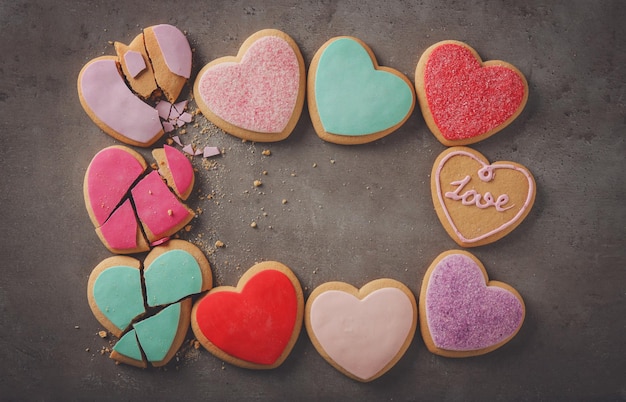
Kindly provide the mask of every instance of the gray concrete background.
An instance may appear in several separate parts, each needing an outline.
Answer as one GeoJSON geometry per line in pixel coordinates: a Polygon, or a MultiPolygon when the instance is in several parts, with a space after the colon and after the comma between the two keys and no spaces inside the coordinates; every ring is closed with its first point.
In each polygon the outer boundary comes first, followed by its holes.
{"type": "MultiPolygon", "coordinates": [[[[625,141],[626,3],[618,1],[387,1],[275,1],[271,2],[229,1],[150,2],[140,1],[30,1],[0,2],[0,130],[2,134],[0,214],[0,399],[79,400],[315,400],[626,400],[626,360],[625,141]],[[91,269],[110,254],[97,239],[83,204],[82,177],[94,153],[117,142],[99,130],[82,110],[76,93],[76,78],[82,66],[93,57],[115,53],[108,41],[129,42],[145,26],[168,22],[187,32],[194,51],[194,74],[213,58],[235,54],[246,37],[262,28],[278,28],[290,34],[300,46],[307,64],[324,41],[336,35],[354,35],[370,45],[380,64],[396,68],[413,80],[416,63],[423,49],[442,39],[464,40],[486,59],[503,59],[517,66],[529,79],[530,99],[522,115],[500,134],[473,146],[491,160],[512,160],[527,166],[535,175],[538,191],[534,209],[514,232],[494,244],[471,250],[485,265],[492,279],[508,282],[524,296],[528,316],[519,334],[505,347],[481,357],[454,360],[428,353],[418,332],[403,359],[383,377],[367,385],[351,381],[322,360],[303,331],[291,355],[281,367],[267,372],[244,370],[225,364],[204,350],[183,349],[165,369],[142,370],[113,363],[99,352],[110,343],[96,334],[101,329],[86,301],[86,282],[91,269]]],[[[203,211],[183,237],[201,246],[209,256],[216,284],[234,285],[245,270],[259,260],[278,260],[291,267],[308,293],[323,281],[340,280],[359,286],[381,276],[403,281],[417,296],[425,269],[440,252],[457,247],[444,231],[433,210],[429,186],[431,163],[444,148],[429,132],[418,109],[399,131],[369,145],[346,147],[323,142],[315,135],[306,108],[295,131],[286,141],[269,145],[245,143],[212,127],[200,116],[198,129],[188,126],[183,141],[226,148],[210,170],[197,159],[196,193],[188,204],[203,211]],[[265,185],[255,189],[251,183],[260,177],[265,185]],[[215,240],[222,240],[227,247],[215,250],[215,240]],[[263,149],[271,149],[271,157],[261,156],[263,149]]]]}

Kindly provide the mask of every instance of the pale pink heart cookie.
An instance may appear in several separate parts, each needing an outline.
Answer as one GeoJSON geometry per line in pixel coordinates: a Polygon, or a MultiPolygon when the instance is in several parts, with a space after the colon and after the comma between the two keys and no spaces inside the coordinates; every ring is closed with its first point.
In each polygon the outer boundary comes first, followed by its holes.
{"type": "Polygon", "coordinates": [[[518,332],[522,325],[525,315],[525,306],[523,300],[517,291],[507,284],[496,281],[489,281],[487,273],[481,262],[471,254],[465,251],[453,250],[441,254],[436,258],[428,269],[423,280],[419,301],[421,333],[427,347],[432,353],[449,357],[466,357],[484,354],[497,349],[512,339],[518,332]]]}
{"type": "MultiPolygon", "coordinates": [[[[113,146],[104,149],[94,156],[86,172],[83,185],[85,203],[90,217],[103,244],[111,251],[118,254],[126,254],[147,251],[152,243],[158,242],[171,236],[188,224],[195,215],[193,211],[184,205],[168,186],[157,170],[146,173],[147,165],[142,156],[133,150],[123,146],[113,146]]],[[[193,186],[193,170],[189,161],[176,149],[170,147],[167,152],[171,155],[163,160],[159,170],[178,177],[178,181],[193,186]]]]}
{"type": "Polygon", "coordinates": [[[381,376],[393,367],[403,355],[413,339],[417,323],[417,304],[411,291],[401,283],[391,279],[379,279],[371,282],[359,289],[342,282],[328,282],[316,288],[309,297],[305,311],[305,323],[307,331],[315,347],[325,360],[341,372],[351,378],[363,382],[369,382],[381,376]]]}
{"type": "Polygon", "coordinates": [[[266,29],[253,34],[242,45],[236,57],[229,56],[216,59],[205,66],[199,73],[194,85],[194,97],[201,111],[208,119],[228,133],[243,139],[261,142],[270,142],[282,140],[292,132],[301,114],[304,102],[306,81],[304,61],[300,51],[293,39],[283,32],[272,29],[266,29]]]}
{"type": "Polygon", "coordinates": [[[416,68],[415,79],[417,97],[426,123],[437,139],[446,146],[472,144],[487,138],[501,130],[515,120],[524,108],[528,98],[528,84],[523,74],[511,64],[498,60],[492,60],[483,62],[476,51],[463,42],[448,40],[434,44],[422,54],[416,68]]]}
{"type": "Polygon", "coordinates": [[[499,162],[491,163],[479,152],[467,147],[451,147],[440,154],[434,163],[431,178],[431,190],[434,206],[441,223],[453,240],[463,247],[474,247],[491,243],[505,236],[517,227],[529,213],[535,200],[536,186],[533,176],[524,166],[513,162],[499,162]]]}

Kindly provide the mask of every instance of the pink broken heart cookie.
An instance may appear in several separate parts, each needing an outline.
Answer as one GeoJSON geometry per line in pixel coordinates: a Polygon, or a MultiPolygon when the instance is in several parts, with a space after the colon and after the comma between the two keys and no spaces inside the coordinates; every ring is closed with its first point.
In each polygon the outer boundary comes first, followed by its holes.
{"type": "Polygon", "coordinates": [[[434,163],[431,175],[431,193],[436,212],[443,226],[453,240],[463,247],[475,247],[491,243],[505,236],[516,228],[529,213],[535,200],[536,186],[532,174],[523,166],[514,162],[499,162],[491,163],[479,152],[467,147],[451,147],[440,154],[434,163]]]}
{"type": "Polygon", "coordinates": [[[242,45],[236,57],[228,56],[217,59],[208,64],[199,72],[194,85],[194,97],[201,111],[209,120],[228,133],[243,139],[260,142],[270,142],[279,141],[289,136],[297,123],[303,109],[306,81],[304,60],[295,41],[285,33],[274,29],[266,29],[253,34],[242,45]]]}
{"type": "Polygon", "coordinates": [[[373,281],[358,289],[344,282],[328,282],[321,285],[312,292],[307,301],[305,311],[305,325],[311,341],[322,357],[338,370],[350,378],[363,382],[369,382],[381,376],[393,367],[402,357],[412,341],[416,330],[418,310],[415,298],[410,290],[400,282],[386,278],[373,281]]]}
{"type": "Polygon", "coordinates": [[[103,243],[112,253],[127,254],[150,250],[150,245],[167,239],[188,224],[196,214],[181,202],[190,193],[194,183],[194,173],[190,161],[175,148],[165,145],[163,150],[155,150],[155,157],[158,162],[158,170],[149,169],[143,157],[132,149],[122,146],[113,146],[103,149],[94,156],[86,172],[83,185],[84,198],[88,213],[99,237],[103,243]]]}
{"type": "Polygon", "coordinates": [[[490,281],[483,265],[476,257],[465,251],[452,250],[440,254],[433,262],[426,272],[421,288],[419,304],[420,316],[420,328],[426,346],[432,353],[449,357],[466,357],[484,354],[499,348],[511,340],[519,331],[523,323],[525,315],[525,305],[519,293],[509,285],[496,281],[490,281]]]}
{"type": "Polygon", "coordinates": [[[447,40],[432,45],[421,56],[415,72],[416,91],[421,110],[428,127],[439,141],[447,146],[472,144],[487,138],[500,131],[517,118],[524,108],[528,98],[528,84],[523,74],[511,64],[498,60],[482,61],[477,52],[466,44],[458,41],[447,40]]]}
{"type": "Polygon", "coordinates": [[[208,260],[198,248],[190,243],[179,240],[173,240],[165,244],[154,248],[147,256],[143,264],[138,260],[127,256],[116,256],[105,259],[93,269],[88,281],[87,294],[90,307],[97,320],[110,332],[119,339],[114,346],[110,357],[118,362],[146,368],[148,364],[157,367],[167,364],[182,344],[190,324],[190,314],[192,305],[191,296],[212,288],[212,274],[208,260]]]}
{"type": "Polygon", "coordinates": [[[118,140],[130,145],[148,147],[158,140],[165,133],[158,113],[152,103],[164,98],[170,103],[174,103],[191,74],[192,52],[185,35],[175,27],[165,24],[148,27],[128,45],[116,42],[115,47],[117,56],[102,56],[89,61],[80,71],[77,82],[79,98],[82,106],[92,120],[105,132],[118,140]]]}
{"type": "Polygon", "coordinates": [[[227,362],[240,367],[252,369],[271,369],[280,366],[291,352],[301,330],[304,306],[304,298],[299,281],[289,268],[279,262],[262,262],[249,269],[239,281],[237,287],[221,286],[214,288],[193,305],[191,321],[193,332],[198,340],[210,353],[227,362]]]}

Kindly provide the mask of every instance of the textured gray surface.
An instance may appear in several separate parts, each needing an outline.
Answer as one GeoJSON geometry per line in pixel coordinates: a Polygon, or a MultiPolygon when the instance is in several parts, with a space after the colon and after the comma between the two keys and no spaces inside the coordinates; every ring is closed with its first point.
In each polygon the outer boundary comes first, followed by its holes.
{"type": "MultiPolygon", "coordinates": [[[[0,399],[246,400],[309,399],[392,400],[483,400],[626,399],[625,207],[625,121],[626,5],[622,2],[411,1],[277,2],[226,1],[148,2],[130,1],[0,2],[0,131],[4,140],[1,154],[0,237],[0,399]],[[334,35],[354,35],[371,46],[380,64],[395,67],[412,79],[420,53],[438,40],[458,39],[475,48],[484,59],[503,59],[517,66],[529,80],[530,99],[522,115],[501,133],[474,146],[491,160],[514,160],[534,172],[539,191],[531,214],[513,233],[497,242],[471,251],[484,263],[491,277],[511,284],[523,295],[527,306],[527,318],[518,336],[503,348],[482,357],[454,360],[429,354],[418,332],[403,359],[386,375],[370,384],[355,383],[328,365],[315,351],[304,331],[286,363],[271,372],[248,371],[224,364],[204,350],[183,352],[165,369],[142,370],[115,364],[98,351],[110,344],[96,335],[100,327],[86,303],[86,284],[91,268],[109,255],[93,231],[83,203],[82,179],[90,159],[102,148],[117,143],[97,128],[79,106],[75,81],[81,66],[93,57],[114,52],[108,41],[128,42],[146,26],[167,22],[187,31],[194,53],[194,73],[217,56],[234,55],[247,36],[263,28],[280,28],[296,39],[308,64],[318,47],[334,35]]],[[[323,143],[314,133],[306,108],[295,131],[286,141],[269,145],[244,143],[215,129],[200,133],[209,124],[199,117],[200,128],[189,127],[185,140],[227,149],[214,168],[206,171],[198,159],[197,191],[189,205],[203,210],[186,237],[208,252],[217,284],[234,285],[241,274],[257,260],[279,260],[292,268],[308,292],[325,281],[340,280],[359,286],[380,276],[403,281],[417,295],[425,269],[440,252],[456,247],[435,216],[430,198],[429,175],[434,158],[444,149],[427,130],[418,109],[399,131],[373,144],[351,147],[323,143]],[[218,238],[227,246],[215,251],[213,245],[218,238]],[[256,189],[251,183],[260,177],[264,184],[256,189]],[[271,157],[261,156],[263,149],[271,149],[271,157]]]]}

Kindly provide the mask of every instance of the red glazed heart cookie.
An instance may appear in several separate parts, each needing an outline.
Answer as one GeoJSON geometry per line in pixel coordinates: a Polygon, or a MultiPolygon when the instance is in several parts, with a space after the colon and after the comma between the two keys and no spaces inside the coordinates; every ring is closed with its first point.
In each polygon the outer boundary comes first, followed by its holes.
{"type": "Polygon", "coordinates": [[[260,142],[270,142],[282,140],[291,134],[300,116],[304,102],[306,80],[304,60],[296,43],[286,34],[273,28],[257,32],[248,38],[241,47],[236,57],[229,56],[216,59],[205,66],[199,73],[194,85],[194,97],[201,111],[208,119],[228,133],[243,139],[260,142]]]}
{"type": "Polygon", "coordinates": [[[523,300],[517,291],[505,283],[494,281],[489,281],[487,273],[481,262],[468,252],[452,250],[439,255],[427,270],[422,284],[419,303],[421,332],[427,347],[432,353],[449,357],[465,357],[485,354],[502,346],[514,337],[521,327],[525,316],[525,308],[523,300]]]}
{"type": "Polygon", "coordinates": [[[528,98],[528,84],[522,73],[511,64],[498,60],[482,61],[476,51],[464,43],[449,40],[434,44],[423,53],[417,65],[415,76],[418,100],[427,125],[441,143],[448,146],[471,144],[485,139],[501,130],[512,122],[523,110],[528,98]]]}
{"type": "Polygon", "coordinates": [[[188,224],[195,215],[193,211],[186,207],[172,191],[161,176],[160,171],[167,178],[168,182],[182,198],[191,191],[195,179],[190,161],[176,149],[165,145],[164,150],[156,151],[158,161],[159,171],[151,170],[146,174],[147,165],[142,156],[131,149],[121,146],[113,146],[104,149],[94,156],[86,172],[83,186],[85,202],[90,217],[102,242],[112,253],[127,254],[149,250],[151,244],[166,239],[188,224]]]}
{"type": "Polygon", "coordinates": [[[525,167],[513,162],[497,162],[490,164],[486,158],[478,152],[466,147],[452,147],[440,154],[434,164],[431,176],[431,191],[436,213],[448,233],[460,246],[473,247],[491,243],[505,236],[518,226],[529,213],[535,199],[535,184],[533,176],[525,167]]]}
{"type": "Polygon", "coordinates": [[[302,290],[298,280],[289,268],[277,262],[263,262],[254,266],[243,275],[236,288],[228,286],[215,287],[194,305],[191,320],[193,332],[202,345],[210,352],[222,360],[241,367],[255,369],[269,369],[277,367],[286,359],[294,345],[301,329],[304,306],[304,300],[302,290]]]}
{"type": "Polygon", "coordinates": [[[366,284],[360,290],[344,282],[328,282],[316,288],[311,294],[307,302],[305,312],[305,325],[311,341],[322,357],[341,372],[353,379],[363,382],[369,382],[383,375],[397,363],[411,343],[417,326],[417,304],[411,291],[403,284],[391,279],[379,279],[366,284]]]}

